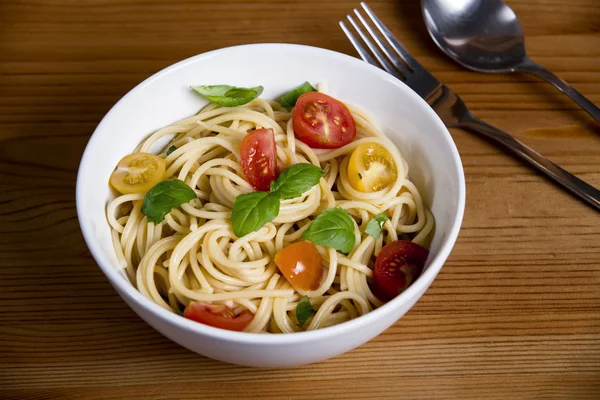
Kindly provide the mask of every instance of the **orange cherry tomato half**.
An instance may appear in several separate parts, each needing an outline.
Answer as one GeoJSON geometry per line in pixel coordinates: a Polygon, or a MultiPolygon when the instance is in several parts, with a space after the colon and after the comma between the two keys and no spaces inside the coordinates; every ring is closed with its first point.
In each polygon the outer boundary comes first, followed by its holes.
{"type": "Polygon", "coordinates": [[[313,290],[317,288],[321,282],[323,274],[323,269],[321,256],[313,242],[303,241],[288,245],[275,255],[274,261],[280,271],[292,285],[293,287],[304,291],[313,290]]]}
{"type": "Polygon", "coordinates": [[[231,308],[225,305],[212,305],[196,302],[191,302],[185,309],[183,315],[184,317],[200,323],[218,328],[235,331],[243,331],[250,323],[253,320],[254,316],[250,311],[246,310],[236,316],[231,308]]]}
{"type": "Polygon", "coordinates": [[[297,138],[313,148],[339,148],[351,142],[356,137],[356,131],[355,122],[350,112],[344,104],[336,99],[321,93],[315,92],[310,92],[304,94],[299,97],[294,110],[292,119],[294,131],[297,138]]]}
{"type": "Polygon", "coordinates": [[[374,278],[376,293],[382,296],[385,300],[389,300],[401,293],[411,285],[420,275],[428,256],[428,251],[418,244],[405,240],[398,240],[388,244],[382,248],[377,256],[374,271],[374,278]]]}
{"type": "Polygon", "coordinates": [[[271,182],[277,178],[276,145],[274,137],[274,131],[269,128],[267,129],[259,129],[249,132],[244,138],[241,143],[240,162],[246,179],[256,190],[265,191],[269,191],[271,182]]]}

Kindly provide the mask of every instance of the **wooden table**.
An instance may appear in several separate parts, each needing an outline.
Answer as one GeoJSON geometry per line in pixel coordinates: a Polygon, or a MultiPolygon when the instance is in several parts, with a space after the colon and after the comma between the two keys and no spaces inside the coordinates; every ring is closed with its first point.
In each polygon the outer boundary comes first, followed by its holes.
{"type": "MultiPolygon", "coordinates": [[[[413,399],[600,399],[600,215],[481,139],[459,130],[452,132],[464,163],[467,181],[467,207],[461,235],[442,272],[422,299],[404,318],[376,339],[354,351],[322,363],[286,370],[253,369],[224,364],[189,352],[152,330],[122,302],[95,264],[82,239],[75,214],[74,190],[77,166],[85,144],[101,118],[117,100],[141,80],[176,61],[216,48],[245,43],[286,42],[317,46],[355,55],[336,22],[359,3],[345,0],[288,2],[112,0],[60,1],[0,1],[0,355],[0,399],[207,399],[211,398],[310,399],[408,398],[413,399]]],[[[418,1],[371,1],[372,7],[425,66],[462,96],[477,116],[506,130],[574,173],[600,188],[600,128],[590,125],[587,115],[550,85],[524,75],[485,75],[464,70],[442,55],[425,33],[418,1]],[[571,127],[553,132],[544,128],[571,127]]],[[[600,7],[597,0],[509,0],[522,23],[530,55],[600,105],[600,7]]]]}

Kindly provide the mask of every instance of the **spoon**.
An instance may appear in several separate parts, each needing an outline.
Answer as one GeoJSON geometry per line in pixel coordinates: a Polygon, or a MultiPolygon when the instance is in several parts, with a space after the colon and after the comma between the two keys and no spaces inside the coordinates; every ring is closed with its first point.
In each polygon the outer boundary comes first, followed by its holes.
{"type": "Polygon", "coordinates": [[[545,68],[528,58],[525,51],[524,36],[521,26],[513,10],[501,0],[422,0],[422,8],[426,26],[433,40],[441,50],[461,65],[476,71],[497,73],[504,72],[527,72],[545,80],[567,95],[600,123],[600,109],[569,84],[545,68]]]}

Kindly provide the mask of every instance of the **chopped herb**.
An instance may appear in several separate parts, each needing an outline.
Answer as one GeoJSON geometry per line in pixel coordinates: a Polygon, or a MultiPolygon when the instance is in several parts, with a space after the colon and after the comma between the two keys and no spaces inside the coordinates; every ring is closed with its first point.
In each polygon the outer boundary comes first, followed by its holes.
{"type": "Polygon", "coordinates": [[[304,296],[299,302],[296,308],[296,316],[298,321],[301,326],[305,324],[308,319],[316,312],[312,306],[308,297],[304,296]]]}
{"type": "Polygon", "coordinates": [[[166,155],[168,156],[176,150],[177,150],[177,147],[173,145],[167,150],[166,155]]]}
{"type": "Polygon", "coordinates": [[[383,229],[383,226],[388,219],[387,213],[383,212],[382,213],[375,215],[367,224],[364,232],[378,239],[383,229]]]}
{"type": "Polygon", "coordinates": [[[314,92],[317,90],[308,82],[304,82],[303,84],[289,92],[285,95],[281,97],[280,101],[281,105],[287,108],[293,108],[295,105],[298,99],[302,94],[310,92],[314,92]]]}

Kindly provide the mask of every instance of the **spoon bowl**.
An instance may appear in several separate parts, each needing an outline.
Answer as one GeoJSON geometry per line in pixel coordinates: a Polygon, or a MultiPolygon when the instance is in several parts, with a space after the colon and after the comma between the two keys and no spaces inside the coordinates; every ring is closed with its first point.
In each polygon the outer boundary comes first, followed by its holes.
{"type": "Polygon", "coordinates": [[[512,72],[527,59],[525,50],[523,30],[513,10],[501,1],[493,0],[423,0],[423,14],[428,31],[438,47],[457,62],[465,67],[482,72],[512,72]]]}
{"type": "Polygon", "coordinates": [[[501,0],[422,0],[422,10],[428,32],[439,48],[456,62],[474,71],[495,73],[506,72],[527,72],[547,81],[566,94],[600,123],[600,109],[569,84],[545,68],[534,62],[526,55],[523,31],[514,11],[501,0]]]}

